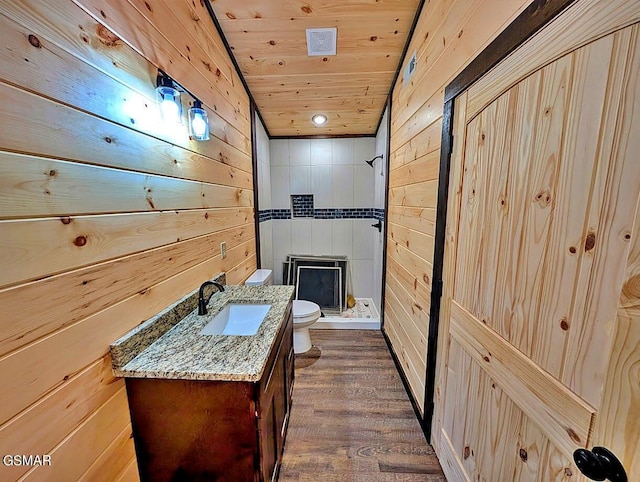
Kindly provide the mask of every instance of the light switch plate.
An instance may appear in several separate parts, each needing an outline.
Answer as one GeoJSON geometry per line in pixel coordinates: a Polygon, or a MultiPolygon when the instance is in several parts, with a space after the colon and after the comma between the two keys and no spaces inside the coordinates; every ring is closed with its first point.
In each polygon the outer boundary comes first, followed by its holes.
{"type": "Polygon", "coordinates": [[[226,242],[221,242],[220,247],[221,255],[221,259],[225,259],[227,255],[226,242]]]}
{"type": "Polygon", "coordinates": [[[407,84],[409,80],[415,72],[417,64],[417,54],[414,50],[413,54],[407,62],[404,67],[403,78],[403,88],[407,84]]]}

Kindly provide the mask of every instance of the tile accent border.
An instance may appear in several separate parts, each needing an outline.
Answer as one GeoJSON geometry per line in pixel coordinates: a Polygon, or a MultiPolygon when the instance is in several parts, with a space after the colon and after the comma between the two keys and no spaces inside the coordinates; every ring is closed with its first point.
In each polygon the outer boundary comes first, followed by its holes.
{"type": "MultiPolygon", "coordinates": [[[[317,219],[372,219],[384,221],[384,210],[377,208],[327,208],[323,209],[313,209],[313,213],[306,214],[302,217],[317,219]]],[[[300,216],[293,214],[291,209],[274,209],[270,210],[263,210],[259,211],[259,222],[264,222],[275,219],[290,219],[300,216]]]]}
{"type": "Polygon", "coordinates": [[[359,219],[374,218],[374,208],[328,208],[326,209],[314,209],[314,218],[319,219],[359,219]]]}

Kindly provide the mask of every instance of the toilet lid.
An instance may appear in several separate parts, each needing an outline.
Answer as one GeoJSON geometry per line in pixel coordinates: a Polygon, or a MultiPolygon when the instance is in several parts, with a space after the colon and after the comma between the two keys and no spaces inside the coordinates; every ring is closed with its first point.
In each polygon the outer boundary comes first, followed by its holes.
{"type": "Polygon", "coordinates": [[[320,313],[320,307],[315,303],[309,301],[303,300],[294,300],[292,310],[294,318],[299,318],[316,315],[320,313]]]}

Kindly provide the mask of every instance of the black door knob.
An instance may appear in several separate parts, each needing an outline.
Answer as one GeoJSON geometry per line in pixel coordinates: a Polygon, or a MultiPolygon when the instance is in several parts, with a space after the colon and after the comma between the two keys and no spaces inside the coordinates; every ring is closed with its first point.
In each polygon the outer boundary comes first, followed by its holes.
{"type": "Polygon", "coordinates": [[[599,481],[609,480],[612,482],[627,482],[628,480],[625,470],[618,458],[610,451],[603,447],[595,446],[591,451],[586,449],[578,449],[574,451],[573,457],[577,467],[586,477],[592,480],[599,481]]]}
{"type": "Polygon", "coordinates": [[[378,229],[379,232],[383,231],[382,230],[382,224],[381,220],[377,220],[379,221],[375,224],[372,224],[371,226],[378,229]]]}

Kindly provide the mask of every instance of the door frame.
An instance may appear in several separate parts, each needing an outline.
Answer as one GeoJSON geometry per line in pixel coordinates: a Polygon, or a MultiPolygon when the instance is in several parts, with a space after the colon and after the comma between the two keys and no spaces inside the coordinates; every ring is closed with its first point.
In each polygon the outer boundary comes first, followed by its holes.
{"type": "Polygon", "coordinates": [[[454,109],[456,98],[496,65],[560,14],[576,0],[533,0],[531,4],[511,23],[448,84],[445,89],[442,123],[441,146],[435,233],[434,256],[432,276],[432,286],[429,330],[427,344],[427,350],[423,429],[427,437],[427,441],[431,444],[435,401],[435,394],[438,336],[440,321],[441,301],[443,290],[443,279],[444,253],[451,159],[453,145],[454,109]]]}

